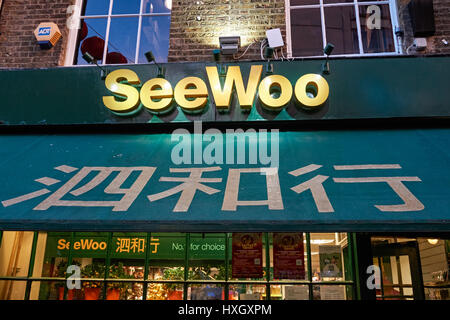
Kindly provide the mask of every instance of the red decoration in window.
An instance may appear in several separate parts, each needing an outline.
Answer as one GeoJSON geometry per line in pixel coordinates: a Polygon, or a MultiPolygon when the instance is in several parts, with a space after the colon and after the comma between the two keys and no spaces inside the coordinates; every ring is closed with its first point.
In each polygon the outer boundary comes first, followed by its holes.
{"type": "Polygon", "coordinates": [[[98,37],[94,36],[86,39],[82,42],[81,47],[81,51],[84,55],[87,51],[88,52],[97,60],[102,60],[103,56],[103,52],[105,44],[104,40],[98,37]]]}
{"type": "Polygon", "coordinates": [[[124,64],[128,63],[128,62],[125,56],[118,52],[111,52],[107,54],[106,60],[106,64],[124,64]]]}
{"type": "Polygon", "coordinates": [[[87,25],[84,20],[82,23],[80,37],[79,41],[81,41],[86,38],[86,37],[88,33],[88,29],[87,25]]]}

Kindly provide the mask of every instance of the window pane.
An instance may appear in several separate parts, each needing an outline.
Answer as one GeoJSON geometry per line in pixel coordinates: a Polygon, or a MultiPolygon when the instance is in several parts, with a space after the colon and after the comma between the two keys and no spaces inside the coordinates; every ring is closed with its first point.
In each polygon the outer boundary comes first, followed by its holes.
{"type": "Polygon", "coordinates": [[[314,296],[314,300],[352,300],[351,290],[351,286],[339,285],[319,285],[321,286],[315,285],[317,286],[313,286],[314,296]]]}
{"type": "Polygon", "coordinates": [[[361,27],[361,33],[364,53],[394,52],[395,48],[392,30],[392,24],[390,16],[389,5],[375,5],[371,6],[359,6],[359,10],[361,27]]]}
{"type": "Polygon", "coordinates": [[[142,27],[140,43],[139,58],[139,63],[147,63],[147,61],[144,54],[149,51],[152,51],[156,61],[159,62],[167,62],[167,58],[168,54],[169,46],[170,16],[156,16],[150,17],[145,15],[142,19],[142,27]]]}
{"type": "Polygon", "coordinates": [[[223,286],[219,285],[209,284],[205,284],[207,285],[191,285],[188,289],[188,300],[224,300],[224,293],[223,286]]]}
{"type": "Polygon", "coordinates": [[[139,14],[140,10],[140,4],[141,0],[114,0],[112,12],[112,14],[139,14]]]}
{"type": "Polygon", "coordinates": [[[214,280],[225,280],[225,234],[221,233],[216,234],[191,234],[190,238],[189,267],[189,280],[195,280],[207,281],[214,280]]]}
{"type": "Polygon", "coordinates": [[[26,282],[27,281],[0,280],[0,300],[23,300],[25,296],[26,282]]]}
{"type": "Polygon", "coordinates": [[[266,280],[266,240],[265,233],[233,233],[232,236],[234,244],[231,245],[232,249],[231,259],[231,263],[229,267],[229,278],[233,280],[266,280]],[[233,278],[233,273],[237,276],[241,275],[242,276],[255,276],[255,278],[233,278]],[[257,274],[261,271],[262,271],[262,277],[257,277],[257,274]]]}
{"type": "MultiPolygon", "coordinates": [[[[30,294],[30,300],[64,300],[64,293],[65,281],[44,281],[40,282],[35,280],[32,284],[30,294]]],[[[81,300],[81,290],[72,289],[67,291],[67,295],[66,300],[81,300]]]]}
{"type": "Polygon", "coordinates": [[[266,285],[246,284],[233,284],[229,286],[229,300],[266,300],[266,285]]]}
{"type": "Polygon", "coordinates": [[[87,51],[98,60],[99,64],[102,60],[103,56],[104,45],[104,41],[106,32],[107,18],[102,18],[100,19],[86,19],[81,22],[82,27],[79,34],[79,43],[77,51],[77,55],[75,59],[77,65],[85,65],[89,64],[82,58],[83,51],[87,51]]]}
{"type": "Polygon", "coordinates": [[[426,300],[450,300],[450,288],[425,288],[425,294],[426,300]]]}
{"type": "MultiPolygon", "coordinates": [[[[33,276],[38,277],[46,277],[65,278],[68,266],[67,264],[70,242],[70,232],[40,232],[38,239],[34,267],[33,276]]],[[[36,281],[32,283],[30,295],[30,300],[63,300],[64,289],[67,282],[64,281],[36,281]]],[[[74,300],[83,299],[83,291],[74,289],[68,290],[67,297],[68,300],[74,300]]],[[[72,259],[72,264],[81,268],[82,257],[72,259]]]]}
{"type": "Polygon", "coordinates": [[[83,292],[82,299],[85,300],[102,300],[104,299],[103,294],[103,288],[104,284],[103,282],[89,281],[81,281],[82,289],[82,294],[83,292]]]}
{"type": "Polygon", "coordinates": [[[450,240],[443,238],[417,238],[418,242],[423,282],[425,289],[425,296],[427,300],[450,300],[450,289],[447,284],[450,284],[450,240]]]}
{"type": "Polygon", "coordinates": [[[73,261],[81,264],[81,277],[84,279],[81,282],[81,287],[83,291],[83,300],[97,300],[101,299],[103,284],[101,281],[105,276],[105,265],[107,252],[108,240],[107,233],[87,232],[76,232],[74,238],[74,243],[69,245],[69,246],[73,248],[73,261]]]}
{"type": "MultiPolygon", "coordinates": [[[[280,300],[309,300],[309,289],[307,285],[282,285],[281,288],[281,296],[278,298],[280,300]]],[[[281,287],[279,286],[271,286],[271,295],[272,295],[271,299],[273,300],[277,299],[276,295],[278,292],[277,287],[281,287]],[[274,294],[275,291],[275,296],[274,294]]]]}
{"type": "Polygon", "coordinates": [[[85,15],[107,15],[109,11],[110,0],[87,0],[86,3],[85,15]]]}
{"type": "Polygon", "coordinates": [[[116,282],[112,283],[110,282],[107,286],[106,296],[106,300],[143,300],[143,292],[144,284],[140,282],[116,282]]]}
{"type": "Polygon", "coordinates": [[[312,270],[313,281],[343,281],[344,279],[351,280],[351,276],[347,271],[351,269],[348,258],[349,252],[346,241],[336,241],[336,233],[311,233],[311,248],[312,270]]]}
{"type": "MultiPolygon", "coordinates": [[[[402,284],[407,285],[412,285],[411,273],[410,266],[409,256],[407,255],[401,255],[400,257],[399,255],[400,271],[402,283],[402,284]]],[[[412,296],[412,291],[408,294],[411,294],[412,296]]]]}
{"type": "Polygon", "coordinates": [[[106,64],[130,63],[134,63],[136,48],[139,17],[128,17],[126,18],[112,18],[111,21],[110,31],[108,45],[108,54],[106,64]]]}
{"type": "Polygon", "coordinates": [[[143,7],[143,13],[170,13],[172,6],[172,0],[144,0],[143,7]]]}
{"type": "Polygon", "coordinates": [[[277,281],[303,280],[307,279],[307,274],[308,270],[306,240],[306,233],[273,233],[269,234],[270,244],[270,264],[271,274],[270,280],[274,280],[274,274],[277,271],[278,273],[283,279],[275,279],[277,281]],[[297,241],[301,242],[301,247],[296,246],[297,241]],[[276,247],[276,252],[274,256],[274,244],[276,247]],[[298,257],[299,253],[303,255],[303,257],[298,257]],[[275,271],[274,266],[274,265],[279,268],[275,271]]]}
{"type": "MultiPolygon", "coordinates": [[[[105,275],[105,263],[108,245],[108,238],[107,233],[87,232],[77,232],[74,237],[74,243],[71,245],[71,234],[68,232],[51,232],[47,233],[40,233],[38,238],[33,277],[50,277],[65,278],[68,266],[67,260],[70,248],[72,248],[72,265],[80,267],[82,280],[80,289],[67,290],[67,300],[87,300],[92,299],[96,300],[101,298],[102,281],[105,275]]],[[[37,281],[32,283],[32,288],[30,295],[30,299],[51,300],[62,300],[66,281],[37,281]]]]}
{"type": "Polygon", "coordinates": [[[337,7],[325,7],[325,19],[327,42],[331,42],[335,45],[335,49],[333,50],[333,54],[346,54],[359,53],[358,37],[356,23],[355,10],[353,6],[341,6],[337,7]]]}
{"type": "Polygon", "coordinates": [[[149,283],[147,289],[147,295],[146,300],[183,300],[183,284],[167,283],[149,283]]]}
{"type": "Polygon", "coordinates": [[[292,53],[294,57],[303,56],[312,56],[323,55],[323,45],[321,24],[320,11],[319,9],[300,9],[291,11],[291,23],[292,45],[292,53]]]}
{"type": "Polygon", "coordinates": [[[290,0],[290,4],[291,6],[300,5],[314,5],[319,4],[320,1],[318,0],[290,0]]]}
{"type": "MultiPolygon", "coordinates": [[[[146,244],[146,233],[114,233],[112,238],[111,263],[109,271],[108,278],[113,280],[124,279],[130,280],[133,279],[143,280],[144,278],[146,250],[148,250],[146,244]]],[[[106,300],[139,300],[143,299],[143,283],[139,282],[115,282],[108,282],[106,296],[106,300]]]]}
{"type": "Polygon", "coordinates": [[[147,300],[182,300],[183,296],[183,286],[181,282],[184,280],[184,270],[186,251],[186,238],[184,234],[166,233],[152,233],[149,248],[149,263],[148,280],[166,280],[175,281],[172,283],[154,283],[148,284],[147,295],[147,300]],[[181,281],[177,283],[176,281],[181,281]]]}
{"type": "Polygon", "coordinates": [[[31,249],[34,232],[25,232],[21,231],[17,232],[13,231],[4,231],[0,248],[0,276],[11,277],[26,277],[28,272],[29,258],[31,253],[31,249]]]}

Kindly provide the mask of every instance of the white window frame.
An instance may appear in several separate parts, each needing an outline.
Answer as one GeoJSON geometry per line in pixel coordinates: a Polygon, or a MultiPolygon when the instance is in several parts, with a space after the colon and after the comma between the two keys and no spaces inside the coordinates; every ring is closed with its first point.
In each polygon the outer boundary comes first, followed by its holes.
{"type": "MultiPolygon", "coordinates": [[[[101,65],[106,65],[106,60],[107,50],[109,43],[109,38],[111,22],[111,18],[122,18],[135,17],[139,18],[137,34],[136,47],[134,62],[126,63],[129,65],[137,64],[139,56],[140,41],[142,26],[142,17],[161,16],[171,16],[171,12],[159,13],[143,13],[143,5],[145,0],[140,0],[140,9],[139,13],[131,14],[112,14],[113,4],[114,6],[114,0],[110,0],[108,14],[104,15],[90,15],[84,16],[82,15],[79,17],[80,21],[89,19],[106,18],[107,20],[105,39],[105,45],[101,65]]],[[[78,29],[71,29],[69,32],[66,54],[64,64],[66,66],[86,66],[84,65],[78,65],[74,64],[74,60],[77,47],[78,29]]],[[[75,5],[82,9],[84,0],[76,0],[75,5]]]]}
{"type": "Polygon", "coordinates": [[[402,49],[399,45],[395,33],[395,31],[399,24],[398,21],[398,13],[396,0],[372,1],[358,2],[358,0],[353,0],[353,2],[346,2],[325,4],[323,0],[319,0],[319,4],[311,5],[306,5],[290,6],[290,0],[285,0],[286,33],[287,41],[287,54],[288,58],[321,58],[325,57],[325,54],[318,56],[292,56],[292,49],[291,18],[291,10],[316,8],[320,9],[322,32],[322,37],[323,47],[325,47],[327,43],[326,34],[326,29],[324,8],[333,7],[354,6],[358,36],[359,53],[351,54],[331,54],[335,57],[350,57],[373,56],[389,56],[403,54],[402,49]],[[361,32],[361,26],[359,18],[358,9],[361,5],[365,6],[370,5],[389,5],[395,51],[393,52],[368,53],[364,53],[361,32]]]}

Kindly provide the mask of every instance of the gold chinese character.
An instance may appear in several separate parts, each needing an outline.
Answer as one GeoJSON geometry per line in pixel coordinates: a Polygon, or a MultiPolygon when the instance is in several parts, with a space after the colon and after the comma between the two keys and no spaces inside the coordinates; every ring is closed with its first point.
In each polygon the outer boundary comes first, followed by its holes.
{"type": "Polygon", "coordinates": [[[130,251],[130,245],[131,243],[130,238],[117,238],[116,246],[117,244],[116,252],[121,252],[119,253],[125,252],[129,253],[130,251]]]}
{"type": "Polygon", "coordinates": [[[159,239],[158,239],[151,237],[151,240],[150,245],[155,247],[154,248],[151,252],[152,253],[157,253],[158,249],[158,247],[160,244],[159,239]]]}

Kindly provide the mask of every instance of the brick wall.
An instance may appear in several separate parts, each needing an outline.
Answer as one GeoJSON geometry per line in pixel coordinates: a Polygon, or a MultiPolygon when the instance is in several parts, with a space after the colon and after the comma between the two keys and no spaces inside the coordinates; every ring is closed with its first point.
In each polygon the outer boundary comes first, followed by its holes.
{"type": "Polygon", "coordinates": [[[441,53],[450,54],[450,0],[433,0],[434,10],[435,14],[436,34],[429,39],[431,43],[430,46],[430,50],[435,53],[441,53]],[[442,40],[449,42],[446,46],[442,40]]]}
{"type": "MultiPolygon", "coordinates": [[[[450,54],[450,0],[433,0],[434,13],[435,19],[435,27],[436,31],[434,36],[427,38],[427,50],[415,53],[414,49],[410,50],[410,54],[450,54]],[[449,44],[445,45],[443,40],[448,41],[449,44]]],[[[411,21],[408,9],[409,0],[397,0],[400,26],[405,33],[403,41],[403,47],[405,54],[407,48],[413,43],[414,39],[411,21]]]]}
{"type": "MultiPolygon", "coordinates": [[[[242,46],[237,56],[241,55],[250,43],[254,43],[245,55],[239,60],[260,60],[260,41],[265,38],[265,30],[272,28],[281,28],[284,39],[286,34],[285,19],[285,0],[173,0],[172,9],[170,46],[169,53],[169,62],[182,61],[205,61],[212,60],[212,50],[218,48],[218,38],[222,35],[241,35],[242,46]]],[[[51,67],[63,65],[68,31],[66,27],[67,8],[75,0],[3,0],[3,8],[0,18],[0,68],[24,68],[51,67]],[[33,32],[39,23],[45,21],[53,21],[58,24],[63,36],[54,49],[43,50],[37,45],[33,32]]],[[[450,0],[433,0],[435,13],[436,35],[428,38],[428,46],[427,50],[418,54],[450,53],[450,45],[445,45],[442,40],[450,41],[450,0]]],[[[405,32],[403,44],[405,50],[413,41],[412,29],[407,5],[410,0],[398,0],[398,6],[400,25],[405,32]]],[[[232,56],[225,60],[233,60],[232,56]]],[[[286,55],[286,46],[283,51],[286,55]]]]}
{"type": "Polygon", "coordinates": [[[63,65],[64,61],[64,56],[68,32],[66,25],[67,14],[66,13],[67,7],[72,4],[73,0],[3,0],[3,7],[0,18],[0,68],[42,68],[63,65]],[[55,22],[62,33],[62,38],[55,47],[49,50],[42,50],[37,43],[33,33],[39,23],[49,21],[55,22]]]}
{"type": "MultiPolygon", "coordinates": [[[[169,62],[180,61],[205,61],[212,60],[212,50],[218,48],[218,38],[222,35],[240,35],[242,44],[237,56],[241,55],[249,44],[264,39],[266,30],[273,28],[280,28],[285,38],[285,0],[173,0],[172,7],[170,48],[169,49],[169,62]]],[[[247,60],[260,59],[260,43],[254,43],[240,60],[247,60]]],[[[227,58],[225,60],[233,60],[232,56],[227,58]]]]}

